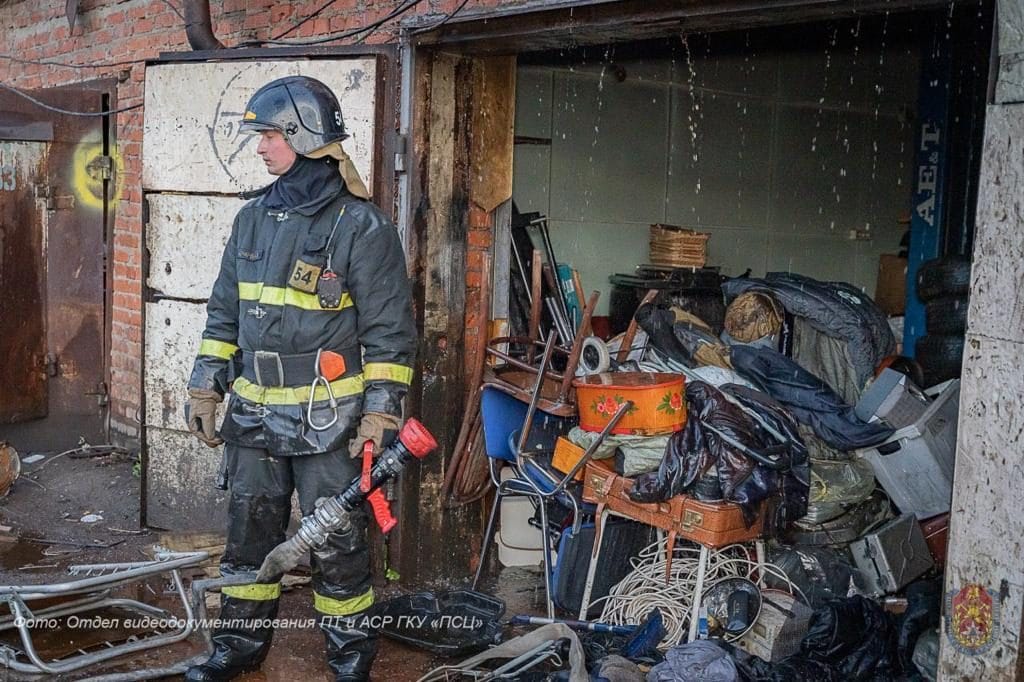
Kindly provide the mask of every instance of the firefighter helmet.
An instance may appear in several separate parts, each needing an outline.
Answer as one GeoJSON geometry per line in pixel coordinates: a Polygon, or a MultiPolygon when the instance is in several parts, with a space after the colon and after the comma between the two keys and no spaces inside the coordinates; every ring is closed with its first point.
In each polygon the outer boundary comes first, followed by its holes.
{"type": "Polygon", "coordinates": [[[329,88],[318,80],[304,76],[290,76],[275,80],[260,88],[248,102],[240,127],[241,132],[257,132],[267,130],[277,130],[281,132],[290,146],[297,154],[305,155],[328,144],[341,141],[349,137],[346,133],[338,100],[329,88]]]}

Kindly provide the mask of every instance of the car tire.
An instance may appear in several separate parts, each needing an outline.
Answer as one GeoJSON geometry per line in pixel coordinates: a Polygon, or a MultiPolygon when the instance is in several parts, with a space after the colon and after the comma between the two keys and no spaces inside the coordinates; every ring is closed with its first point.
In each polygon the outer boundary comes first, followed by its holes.
{"type": "Polygon", "coordinates": [[[963,257],[956,256],[930,260],[921,265],[916,275],[917,294],[921,301],[927,302],[934,299],[945,296],[965,296],[969,293],[971,264],[970,260],[963,257]]]}

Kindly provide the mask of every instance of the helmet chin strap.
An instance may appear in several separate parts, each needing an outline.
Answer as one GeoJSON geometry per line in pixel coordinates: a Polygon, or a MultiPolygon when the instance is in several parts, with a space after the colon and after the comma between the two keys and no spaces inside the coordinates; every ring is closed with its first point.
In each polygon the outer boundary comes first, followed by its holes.
{"type": "Polygon", "coordinates": [[[338,160],[339,173],[342,177],[349,192],[354,195],[363,199],[370,200],[370,194],[362,180],[349,155],[344,151],[341,142],[332,142],[305,155],[310,158],[317,158],[330,157],[338,160]]]}

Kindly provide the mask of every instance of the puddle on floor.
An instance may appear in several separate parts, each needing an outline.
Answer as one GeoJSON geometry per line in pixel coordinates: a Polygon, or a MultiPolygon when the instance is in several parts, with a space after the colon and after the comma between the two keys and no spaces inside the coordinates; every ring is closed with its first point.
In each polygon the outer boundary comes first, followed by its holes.
{"type": "Polygon", "coordinates": [[[24,567],[42,564],[56,564],[56,557],[47,557],[44,553],[46,546],[39,543],[34,543],[24,539],[17,539],[10,542],[0,542],[0,568],[15,571],[24,567]]]}

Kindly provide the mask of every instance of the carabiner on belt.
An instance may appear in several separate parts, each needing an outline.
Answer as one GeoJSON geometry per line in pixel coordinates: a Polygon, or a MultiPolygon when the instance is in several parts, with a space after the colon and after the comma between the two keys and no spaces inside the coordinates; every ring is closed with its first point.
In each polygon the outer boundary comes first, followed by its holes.
{"type": "Polygon", "coordinates": [[[315,362],[315,377],[311,385],[309,398],[307,406],[307,422],[314,431],[323,431],[329,429],[337,423],[339,418],[339,413],[337,401],[330,383],[322,372],[320,362],[322,349],[318,349],[315,362]],[[313,406],[315,398],[315,392],[317,387],[321,382],[326,389],[329,403],[333,411],[333,418],[328,422],[324,424],[315,424],[313,417],[313,406]]]}

